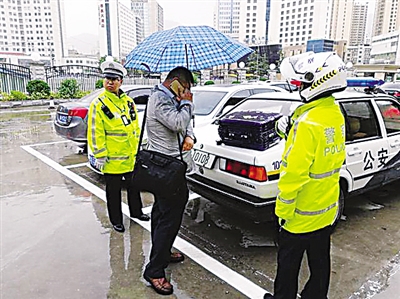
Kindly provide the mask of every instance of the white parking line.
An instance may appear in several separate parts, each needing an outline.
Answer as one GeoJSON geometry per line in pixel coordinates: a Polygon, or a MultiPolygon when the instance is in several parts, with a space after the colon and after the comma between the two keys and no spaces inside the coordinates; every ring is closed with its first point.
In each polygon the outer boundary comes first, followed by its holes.
{"type": "MultiPolygon", "coordinates": [[[[192,244],[183,239],[178,236],[174,243],[174,247],[183,253],[191,259],[234,288],[246,296],[253,299],[262,298],[267,291],[245,277],[234,271],[220,262],[208,255],[192,244]]],[[[39,159],[76,183],[96,196],[104,201],[106,201],[105,191],[79,176],[63,166],[59,164],[32,148],[32,146],[44,145],[49,143],[21,146],[21,148],[39,159]]],[[[145,222],[132,218],[131,219],[149,231],[151,230],[151,226],[149,222],[145,222]]],[[[122,212],[129,218],[129,207],[124,203],[122,203],[122,212]]],[[[142,210],[147,214],[151,212],[151,207],[147,207],[142,210]]]]}
{"type": "Polygon", "coordinates": [[[75,164],[66,166],[63,166],[68,169],[77,168],[85,166],[89,167],[88,164],[88,162],[84,162],[84,163],[75,164]]]}

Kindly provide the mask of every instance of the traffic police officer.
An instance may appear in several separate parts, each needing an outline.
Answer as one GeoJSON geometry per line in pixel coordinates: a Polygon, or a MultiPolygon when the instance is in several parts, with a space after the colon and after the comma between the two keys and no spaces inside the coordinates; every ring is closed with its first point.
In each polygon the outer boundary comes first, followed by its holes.
{"type": "Polygon", "coordinates": [[[104,173],[106,184],[106,195],[109,217],[114,229],[119,232],[124,232],[124,228],[121,209],[121,192],[124,177],[127,185],[128,200],[130,216],[145,221],[150,220],[149,216],[142,213],[142,205],[140,194],[132,183],[132,179],[133,172],[140,134],[140,128],[137,110],[134,101],[120,89],[124,77],[127,73],[126,69],[119,63],[111,61],[106,61],[101,64],[101,69],[103,73],[104,77],[103,85],[105,89],[96,100],[91,103],[88,115],[88,143],[95,158],[95,167],[104,173]]]}
{"type": "Polygon", "coordinates": [[[295,110],[291,118],[283,117],[277,124],[278,134],[287,139],[280,169],[279,192],[276,202],[275,213],[279,219],[279,236],[278,265],[276,277],[274,284],[274,295],[265,294],[264,298],[287,299],[296,299],[298,289],[298,276],[304,252],[306,252],[310,271],[310,277],[301,293],[301,299],[326,299],[329,287],[330,275],[330,237],[333,225],[337,216],[340,187],[339,182],[339,172],[345,158],[345,129],[344,118],[332,94],[345,89],[347,85],[345,67],[343,61],[333,52],[318,53],[309,52],[287,58],[282,61],[280,69],[283,76],[289,80],[297,80],[300,84],[300,97],[304,103],[295,110]]]}

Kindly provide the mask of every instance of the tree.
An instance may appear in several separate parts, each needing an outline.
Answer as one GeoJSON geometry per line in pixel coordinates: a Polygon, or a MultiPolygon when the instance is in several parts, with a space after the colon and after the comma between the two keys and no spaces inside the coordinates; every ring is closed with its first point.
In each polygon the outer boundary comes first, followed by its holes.
{"type": "Polygon", "coordinates": [[[255,51],[247,58],[248,73],[252,74],[255,76],[262,76],[268,73],[269,65],[268,60],[266,54],[262,55],[260,54],[256,51],[255,51]]]}

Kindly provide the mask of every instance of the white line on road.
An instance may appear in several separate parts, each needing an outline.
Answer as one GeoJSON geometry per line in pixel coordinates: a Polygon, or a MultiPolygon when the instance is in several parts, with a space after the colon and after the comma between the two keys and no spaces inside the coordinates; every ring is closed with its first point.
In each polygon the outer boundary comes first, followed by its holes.
{"type": "Polygon", "coordinates": [[[85,166],[88,167],[88,162],[86,162],[82,163],[76,164],[65,166],[64,167],[68,169],[77,168],[85,166]]]}
{"type": "MultiPolygon", "coordinates": [[[[253,299],[258,298],[262,298],[267,291],[262,288],[245,277],[234,271],[220,262],[208,255],[192,244],[184,240],[178,236],[174,243],[174,247],[186,255],[191,259],[234,288],[246,296],[253,299]]],[[[105,191],[64,167],[32,148],[32,146],[37,146],[43,144],[37,144],[30,146],[20,146],[26,151],[39,159],[76,183],[96,196],[104,201],[106,201],[105,191]]],[[[150,232],[151,227],[149,222],[144,222],[134,218],[130,218],[134,221],[150,232]]],[[[129,218],[129,207],[124,203],[122,203],[122,212],[129,218]]],[[[151,212],[151,207],[147,207],[142,210],[147,214],[151,212]]],[[[51,143],[42,143],[46,145],[51,143]]]]}

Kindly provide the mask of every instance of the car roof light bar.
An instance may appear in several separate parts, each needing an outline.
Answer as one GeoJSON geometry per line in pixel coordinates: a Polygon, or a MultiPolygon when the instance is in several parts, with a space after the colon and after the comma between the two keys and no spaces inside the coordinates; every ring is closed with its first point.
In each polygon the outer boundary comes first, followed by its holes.
{"type": "Polygon", "coordinates": [[[367,87],[371,88],[384,84],[384,81],[370,77],[358,77],[354,78],[347,78],[347,87],[367,87]]]}

